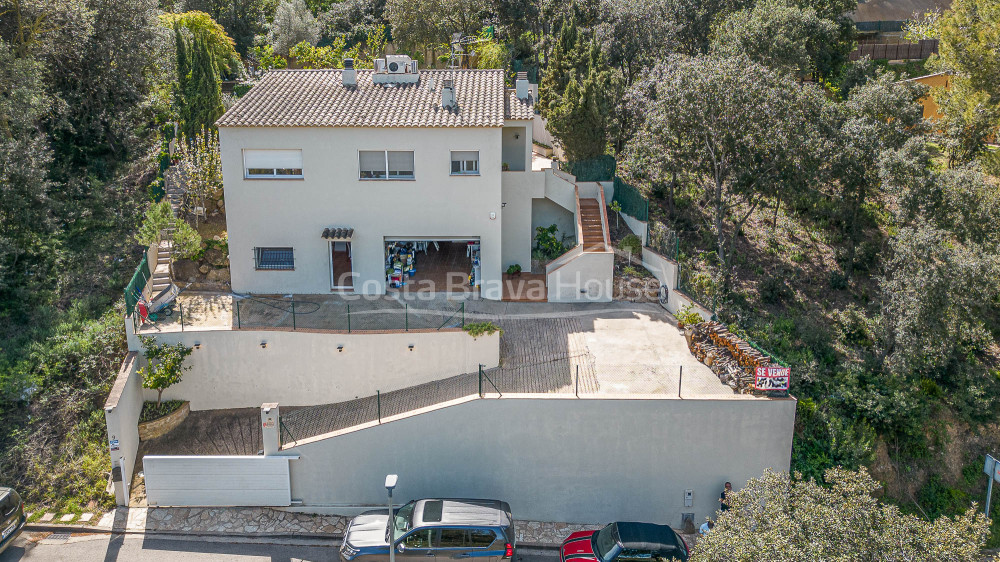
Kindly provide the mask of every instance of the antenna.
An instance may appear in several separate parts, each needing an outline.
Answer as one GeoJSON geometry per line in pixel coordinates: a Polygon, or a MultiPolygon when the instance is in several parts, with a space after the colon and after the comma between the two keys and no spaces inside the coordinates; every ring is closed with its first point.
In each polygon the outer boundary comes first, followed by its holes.
{"type": "Polygon", "coordinates": [[[450,54],[448,64],[448,68],[453,70],[463,68],[463,57],[468,57],[475,53],[467,53],[464,48],[466,45],[473,45],[481,41],[478,37],[472,36],[467,36],[460,32],[452,33],[450,44],[450,54]]]}

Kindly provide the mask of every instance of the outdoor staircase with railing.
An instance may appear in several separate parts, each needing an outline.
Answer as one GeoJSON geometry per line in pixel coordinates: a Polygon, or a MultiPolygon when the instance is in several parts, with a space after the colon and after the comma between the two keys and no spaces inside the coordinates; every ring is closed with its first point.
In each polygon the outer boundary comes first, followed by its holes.
{"type": "Polygon", "coordinates": [[[602,219],[602,211],[598,199],[581,198],[579,203],[580,205],[580,214],[578,218],[581,226],[582,238],[580,242],[583,246],[583,252],[600,251],[604,251],[608,249],[605,243],[605,231],[604,222],[602,219]]]}
{"type": "Polygon", "coordinates": [[[173,244],[172,239],[174,228],[174,224],[172,220],[168,227],[161,234],[157,249],[155,266],[152,271],[152,280],[151,293],[155,296],[172,284],[172,273],[171,269],[173,244]]]}

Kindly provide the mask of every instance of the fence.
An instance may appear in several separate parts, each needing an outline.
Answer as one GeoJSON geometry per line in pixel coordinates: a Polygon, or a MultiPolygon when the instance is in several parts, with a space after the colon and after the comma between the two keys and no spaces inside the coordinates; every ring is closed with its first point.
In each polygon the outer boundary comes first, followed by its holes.
{"type": "Polygon", "coordinates": [[[707,273],[693,270],[689,268],[685,268],[682,264],[678,263],[678,270],[677,289],[692,299],[705,308],[712,311],[713,315],[716,311],[715,305],[714,290],[711,278],[707,273]]]}
{"type": "Polygon", "coordinates": [[[675,230],[667,228],[663,223],[651,219],[647,224],[647,247],[656,252],[662,256],[674,261],[678,261],[679,251],[679,238],[678,234],[675,230]]]}
{"type": "Polygon", "coordinates": [[[313,300],[285,298],[252,296],[234,298],[232,327],[239,329],[264,329],[273,328],[297,330],[305,329],[353,332],[385,331],[435,330],[465,327],[465,302],[456,307],[451,303],[444,304],[445,308],[439,303],[429,302],[412,305],[389,299],[361,299],[350,301],[313,300]]]}
{"type": "Polygon", "coordinates": [[[609,155],[604,155],[592,159],[566,162],[562,167],[565,171],[574,175],[579,182],[613,181],[616,170],[616,161],[614,157],[609,155]]]}
{"type": "Polygon", "coordinates": [[[646,365],[638,364],[603,366],[599,369],[582,357],[567,357],[536,363],[485,369],[390,392],[378,392],[374,395],[349,401],[282,411],[280,423],[282,445],[369,423],[379,423],[388,418],[459,399],[492,398],[515,394],[557,394],[584,397],[658,396],[665,397],[681,397],[689,395],[733,394],[712,375],[708,377],[689,374],[686,380],[683,367],[678,365],[646,365]],[[706,391],[706,381],[711,388],[706,391]]]}
{"type": "Polygon", "coordinates": [[[640,221],[649,221],[649,203],[647,198],[635,187],[615,176],[614,179],[614,194],[612,200],[619,203],[622,209],[621,212],[629,215],[640,221]]]}
{"type": "Polygon", "coordinates": [[[939,43],[938,39],[921,40],[917,43],[899,43],[859,44],[855,50],[849,54],[850,61],[856,61],[866,55],[875,60],[885,59],[894,60],[906,59],[913,60],[928,59],[932,53],[938,53],[939,43]]]}
{"type": "Polygon", "coordinates": [[[884,21],[875,21],[855,22],[855,24],[857,31],[862,32],[894,33],[902,31],[906,22],[902,20],[888,20],[884,21]]]}
{"type": "Polygon", "coordinates": [[[142,258],[124,292],[126,307],[126,314],[131,316],[138,301],[138,295],[143,292],[148,281],[151,276],[151,272],[148,261],[147,253],[145,251],[142,258]]]}

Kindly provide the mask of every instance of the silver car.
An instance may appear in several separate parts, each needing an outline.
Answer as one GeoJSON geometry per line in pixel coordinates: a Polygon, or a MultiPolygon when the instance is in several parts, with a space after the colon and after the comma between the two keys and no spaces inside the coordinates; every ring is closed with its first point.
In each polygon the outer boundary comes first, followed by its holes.
{"type": "MultiPolygon", "coordinates": [[[[509,504],[496,500],[462,499],[423,499],[408,503],[393,511],[395,559],[399,562],[438,562],[473,558],[478,562],[496,562],[513,559],[515,543],[514,525],[509,504]]],[[[342,561],[385,562],[389,559],[389,509],[367,511],[354,518],[348,527],[340,551],[342,561]]]]}

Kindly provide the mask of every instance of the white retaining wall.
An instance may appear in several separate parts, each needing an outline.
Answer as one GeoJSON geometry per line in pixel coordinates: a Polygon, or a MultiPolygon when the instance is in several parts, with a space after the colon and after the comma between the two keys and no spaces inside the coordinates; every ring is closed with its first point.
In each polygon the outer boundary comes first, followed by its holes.
{"type": "Polygon", "coordinates": [[[559,259],[549,264],[550,272],[547,273],[547,302],[611,302],[613,294],[612,280],[614,256],[614,252],[585,252],[579,251],[564,263],[559,264],[559,259]]]}
{"type": "Polygon", "coordinates": [[[715,513],[724,482],[731,481],[738,490],[749,478],[761,475],[767,467],[786,472],[789,468],[796,399],[579,399],[538,396],[476,399],[282,450],[281,454],[297,454],[301,459],[291,463],[292,498],[310,506],[330,506],[351,514],[350,506],[382,504],[385,494],[383,483],[386,474],[399,474],[395,497],[398,502],[427,497],[488,497],[510,502],[515,519],[595,524],[619,520],[640,520],[681,526],[681,513],[693,513],[696,524],[715,513]],[[684,490],[694,490],[693,507],[684,506],[684,490]]]}
{"type": "MultiPolygon", "coordinates": [[[[276,402],[284,406],[303,406],[339,402],[399,389],[478,370],[478,366],[495,367],[499,362],[499,335],[472,337],[462,330],[360,334],[338,334],[291,331],[219,330],[155,334],[156,341],[170,344],[182,342],[190,348],[200,344],[185,361],[192,369],[184,373],[182,381],[164,391],[163,399],[190,400],[191,410],[257,407],[266,402],[276,402]]],[[[147,396],[155,397],[154,391],[147,391],[147,396]]]]}
{"type": "Polygon", "coordinates": [[[642,251],[643,266],[653,274],[661,284],[669,288],[669,293],[667,301],[664,306],[671,314],[676,314],[690,304],[694,305],[694,310],[706,320],[710,320],[713,315],[711,311],[705,308],[683,293],[676,289],[678,263],[660,255],[656,252],[644,247],[642,251]]]}
{"type": "Polygon", "coordinates": [[[119,467],[122,479],[114,482],[114,491],[117,505],[128,505],[130,486],[139,444],[138,423],[142,408],[143,399],[142,378],[136,371],[146,363],[141,356],[135,352],[129,352],[126,356],[105,405],[105,415],[108,434],[108,441],[112,470],[119,467]]]}

